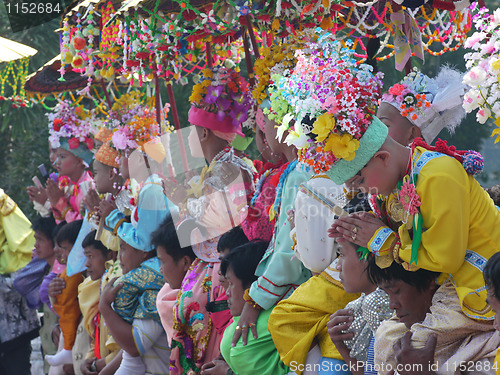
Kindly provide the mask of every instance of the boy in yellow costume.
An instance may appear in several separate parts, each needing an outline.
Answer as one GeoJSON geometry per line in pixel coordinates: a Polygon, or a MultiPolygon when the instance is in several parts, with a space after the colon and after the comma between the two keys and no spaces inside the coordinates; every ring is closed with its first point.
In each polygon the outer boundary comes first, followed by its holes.
{"type": "MultiPolygon", "coordinates": [[[[487,260],[500,249],[500,233],[497,229],[500,224],[500,213],[486,193],[472,175],[482,168],[482,157],[473,151],[461,152],[441,141],[436,142],[436,147],[431,147],[420,139],[416,139],[409,148],[402,146],[387,136],[387,128],[375,117],[361,140],[355,157],[350,161],[334,163],[327,173],[335,183],[346,183],[353,188],[380,195],[371,201],[376,215],[361,213],[338,219],[332,226],[330,233],[339,240],[348,240],[367,249],[375,255],[379,268],[387,268],[394,261],[401,263],[406,270],[413,271],[420,269],[441,273],[439,280],[442,290],[439,292],[451,297],[472,326],[480,324],[483,330],[494,330],[491,321],[494,315],[486,300],[486,287],[481,273],[487,260]],[[403,222],[399,227],[393,223],[403,222]]],[[[410,92],[402,90],[394,93],[414,116],[425,116],[428,105],[425,97],[414,95],[410,92]]],[[[442,310],[431,308],[438,322],[442,310]]],[[[434,330],[431,325],[427,327],[427,335],[434,330]]]]}

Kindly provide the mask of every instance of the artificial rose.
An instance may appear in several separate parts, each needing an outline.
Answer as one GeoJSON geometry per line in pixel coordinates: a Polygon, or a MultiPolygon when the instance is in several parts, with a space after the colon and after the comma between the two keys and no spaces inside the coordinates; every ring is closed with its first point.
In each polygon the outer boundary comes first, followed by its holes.
{"type": "Polygon", "coordinates": [[[70,149],[75,149],[79,147],[79,143],[80,143],[78,139],[74,137],[73,137],[69,139],[68,142],[70,149]]]}
{"type": "Polygon", "coordinates": [[[57,132],[60,131],[62,123],[62,120],[60,118],[56,118],[55,120],[54,118],[53,126],[53,130],[57,132]]]}
{"type": "Polygon", "coordinates": [[[392,95],[396,96],[401,95],[402,91],[406,88],[406,86],[401,84],[396,84],[389,88],[388,92],[392,95]]]}

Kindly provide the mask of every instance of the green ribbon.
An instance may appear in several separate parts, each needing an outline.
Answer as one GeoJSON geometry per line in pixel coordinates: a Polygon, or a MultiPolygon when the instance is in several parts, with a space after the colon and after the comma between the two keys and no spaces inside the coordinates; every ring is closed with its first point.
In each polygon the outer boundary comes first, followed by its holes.
{"type": "Polygon", "coordinates": [[[417,214],[413,218],[413,233],[412,246],[411,253],[410,264],[414,263],[417,264],[418,260],[418,251],[421,241],[422,233],[423,219],[419,208],[417,214]]]}

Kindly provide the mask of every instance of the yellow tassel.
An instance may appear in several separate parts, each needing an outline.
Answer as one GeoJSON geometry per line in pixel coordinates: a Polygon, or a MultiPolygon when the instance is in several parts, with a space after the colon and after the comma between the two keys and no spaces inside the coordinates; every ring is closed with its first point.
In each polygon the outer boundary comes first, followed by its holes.
{"type": "Polygon", "coordinates": [[[274,31],[278,31],[280,27],[280,23],[278,19],[276,18],[275,18],[272,24],[272,28],[274,31]]]}
{"type": "Polygon", "coordinates": [[[330,1],[328,0],[322,0],[322,3],[323,7],[328,9],[330,5],[330,1]]]}
{"type": "Polygon", "coordinates": [[[324,17],[320,25],[320,26],[323,30],[327,30],[333,28],[333,23],[330,16],[329,15],[324,17]]]}

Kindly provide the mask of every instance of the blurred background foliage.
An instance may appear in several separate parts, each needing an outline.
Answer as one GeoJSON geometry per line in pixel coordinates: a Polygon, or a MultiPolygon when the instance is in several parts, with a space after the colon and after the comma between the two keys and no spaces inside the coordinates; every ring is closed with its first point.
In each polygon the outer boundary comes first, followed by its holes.
{"type": "MultiPolygon", "coordinates": [[[[36,104],[29,108],[12,108],[12,102],[0,102],[0,175],[2,179],[0,185],[16,202],[29,218],[33,219],[36,215],[26,193],[26,187],[32,184],[32,176],[39,175],[36,167],[44,162],[48,167],[48,132],[46,110],[42,105],[36,104]]],[[[480,125],[476,122],[475,114],[470,114],[452,136],[445,130],[438,136],[459,148],[481,150],[485,158],[485,171],[477,177],[481,184],[486,187],[500,183],[500,143],[496,145],[489,136],[492,130],[491,124],[480,125]]],[[[38,50],[37,54],[30,59],[29,72],[34,72],[59,53],[59,35],[53,31],[60,26],[57,19],[47,23],[21,32],[12,33],[4,5],[0,2],[0,36],[26,44],[38,50]]],[[[426,55],[426,60],[424,64],[413,58],[413,64],[432,77],[437,73],[442,65],[446,64],[465,72],[464,50],[460,49],[438,57],[426,55]]],[[[192,81],[184,86],[174,84],[174,89],[181,125],[186,125],[192,81]]],[[[388,88],[402,78],[404,74],[394,69],[394,59],[378,62],[378,69],[384,73],[384,87],[388,88]]],[[[500,6],[500,0],[487,0],[486,4],[490,10],[500,6]]],[[[247,151],[250,156],[257,156],[258,152],[253,142],[247,151]]],[[[161,93],[163,103],[168,101],[166,88],[162,84],[161,93]]],[[[244,60],[240,65],[245,75],[246,72],[244,60]]],[[[46,104],[53,106],[56,102],[48,100],[46,104]]]]}

